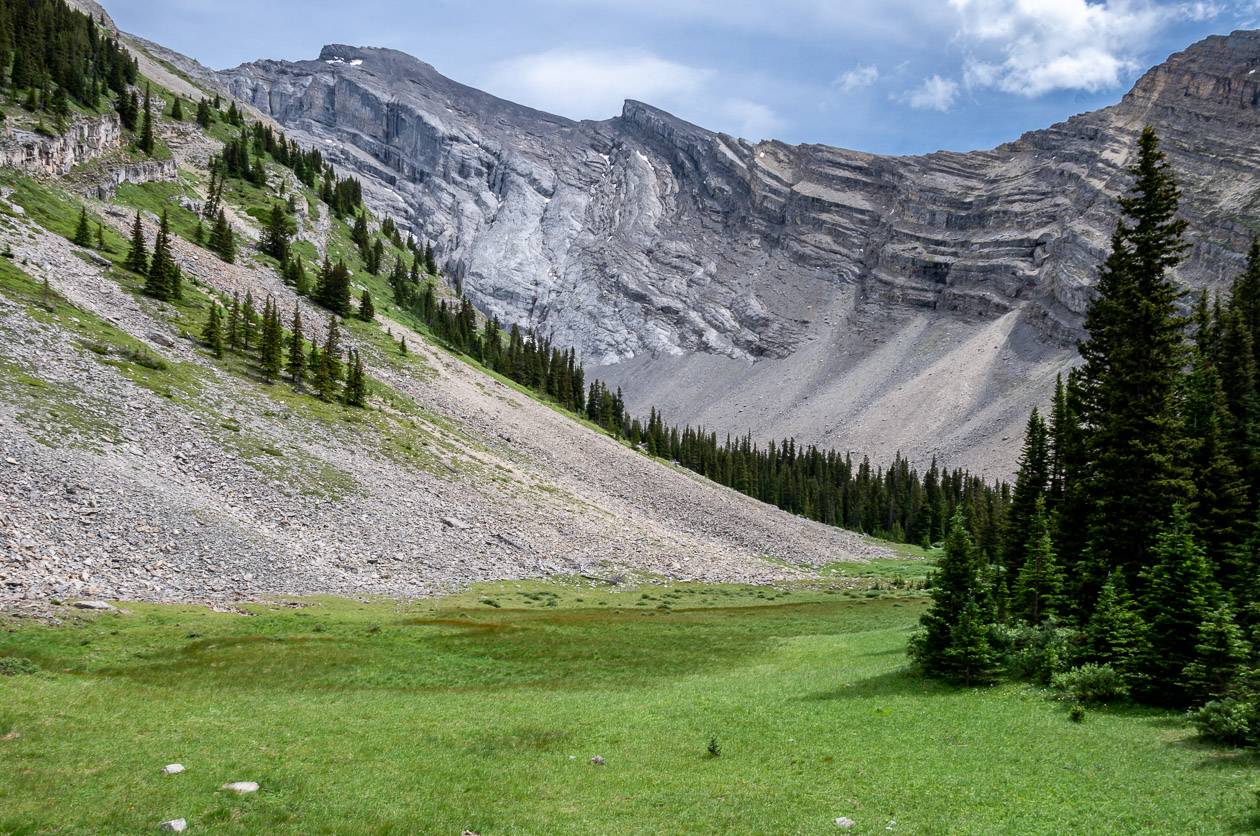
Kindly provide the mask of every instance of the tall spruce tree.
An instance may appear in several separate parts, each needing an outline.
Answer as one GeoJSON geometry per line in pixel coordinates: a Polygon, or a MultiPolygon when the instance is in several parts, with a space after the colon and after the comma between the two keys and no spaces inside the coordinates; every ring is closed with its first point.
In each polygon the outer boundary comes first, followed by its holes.
{"type": "Polygon", "coordinates": [[[1044,497],[1039,497],[1036,503],[1034,514],[1029,526],[1025,548],[1025,559],[1016,578],[1012,593],[1011,614],[1035,625],[1062,611],[1064,580],[1054,551],[1044,497]]]}
{"type": "Polygon", "coordinates": [[[345,401],[348,405],[361,408],[366,406],[367,391],[365,371],[360,353],[353,350],[348,360],[345,394],[345,401]]]}
{"type": "Polygon", "coordinates": [[[329,317],[324,346],[319,354],[315,383],[316,393],[323,400],[331,402],[336,400],[338,387],[341,377],[340,354],[340,343],[337,318],[333,315],[329,317]]]}
{"type": "Polygon", "coordinates": [[[82,207],[73,241],[77,245],[83,247],[91,247],[92,243],[92,236],[86,211],[86,207],[82,207]]]}
{"type": "Polygon", "coordinates": [[[212,300],[207,321],[202,333],[203,344],[217,357],[223,357],[223,329],[221,307],[217,301],[212,300]]]}
{"type": "Polygon", "coordinates": [[[1202,348],[1195,350],[1195,363],[1185,382],[1184,419],[1188,453],[1195,489],[1194,500],[1190,507],[1194,533],[1197,541],[1203,548],[1218,580],[1231,589],[1247,563],[1245,555],[1251,517],[1248,506],[1246,485],[1229,453],[1229,438],[1232,421],[1216,370],[1202,348]]]}
{"type": "Polygon", "coordinates": [[[156,148],[154,133],[152,101],[150,87],[146,84],[143,108],[143,116],[140,131],[140,136],[137,143],[138,148],[147,155],[152,156],[156,148]]]}
{"type": "Polygon", "coordinates": [[[278,379],[281,371],[283,359],[283,331],[278,308],[273,299],[269,296],[265,305],[260,343],[260,362],[265,382],[272,383],[278,379]]]}
{"type": "Polygon", "coordinates": [[[140,213],[137,211],[132,229],[128,254],[124,263],[124,267],[132,272],[142,275],[148,275],[149,260],[140,213]]]}
{"type": "Polygon", "coordinates": [[[1013,583],[1024,563],[1031,525],[1039,507],[1044,511],[1044,501],[1050,478],[1050,461],[1049,432],[1037,409],[1033,408],[1027,422],[1024,442],[1003,535],[1002,561],[1007,581],[1013,583]]]}
{"type": "Polygon", "coordinates": [[[928,675],[949,679],[968,678],[987,665],[990,649],[977,642],[975,635],[979,624],[990,624],[997,615],[985,607],[986,594],[981,588],[981,567],[964,516],[959,512],[951,521],[943,552],[932,578],[932,605],[921,618],[921,629],[912,642],[911,652],[916,661],[928,675]],[[966,656],[969,648],[979,654],[974,666],[967,663],[966,656]],[[964,612],[967,616],[962,634],[955,632],[964,623],[964,612]],[[959,648],[954,647],[956,638],[961,642],[959,648]]]}
{"type": "Polygon", "coordinates": [[[373,322],[375,318],[375,311],[372,299],[369,291],[365,289],[362,293],[357,313],[360,320],[369,323],[373,322]]]}
{"type": "Polygon", "coordinates": [[[1094,611],[1085,627],[1084,636],[1085,640],[1081,655],[1082,661],[1111,666],[1120,674],[1130,689],[1140,688],[1147,680],[1143,667],[1149,657],[1148,629],[1127,590],[1127,581],[1118,567],[1103,585],[1094,611]]]}
{"type": "Polygon", "coordinates": [[[1149,654],[1143,667],[1149,677],[1143,696],[1148,700],[1162,704],[1184,706],[1192,696],[1184,686],[1182,671],[1197,658],[1197,646],[1200,627],[1220,601],[1210,565],[1201,547],[1194,539],[1189,516],[1180,505],[1175,505],[1167,522],[1162,525],[1154,540],[1153,563],[1141,578],[1146,590],[1143,597],[1149,654]]]}
{"type": "Polygon", "coordinates": [[[257,331],[257,312],[251,292],[247,290],[241,308],[241,349],[246,352],[250,351],[253,346],[257,345],[256,335],[257,331]]]}
{"type": "Polygon", "coordinates": [[[1190,702],[1197,704],[1230,695],[1241,679],[1251,654],[1251,647],[1243,631],[1236,623],[1232,610],[1227,606],[1221,606],[1212,611],[1198,629],[1194,660],[1184,667],[1179,685],[1188,696],[1190,702]]]}
{"type": "Polygon", "coordinates": [[[1087,580],[1082,593],[1091,600],[1113,567],[1120,566],[1132,580],[1153,562],[1154,535],[1159,521],[1168,517],[1174,504],[1188,498],[1193,490],[1181,458],[1182,429],[1177,408],[1181,373],[1185,363],[1184,320],[1178,311],[1180,292],[1169,272],[1183,259],[1185,222],[1176,217],[1180,193],[1152,128],[1146,128],[1140,137],[1136,163],[1129,169],[1134,182],[1128,194],[1119,201],[1122,210],[1085,324],[1089,338],[1079,346],[1084,363],[1078,376],[1086,463],[1083,488],[1088,503],[1087,580]]]}
{"type": "Polygon", "coordinates": [[[161,220],[148,270],[145,291],[148,295],[167,301],[180,298],[182,291],[182,279],[180,269],[174,260],[170,250],[170,230],[168,213],[164,211],[161,220]]]}
{"type": "Polygon", "coordinates": [[[291,327],[291,331],[288,349],[288,355],[286,371],[293,386],[299,390],[303,387],[306,365],[306,359],[303,336],[304,330],[300,310],[300,305],[295,304],[291,327]]]}

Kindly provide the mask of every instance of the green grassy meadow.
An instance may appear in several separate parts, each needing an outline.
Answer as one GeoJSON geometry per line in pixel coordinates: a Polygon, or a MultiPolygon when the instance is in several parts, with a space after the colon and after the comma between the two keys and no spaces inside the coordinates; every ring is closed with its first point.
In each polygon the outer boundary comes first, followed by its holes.
{"type": "Polygon", "coordinates": [[[1202,746],[1177,715],[1142,709],[1097,710],[1077,725],[1042,690],[1014,684],[976,692],[923,683],[906,671],[903,647],[925,602],[909,593],[682,585],[611,588],[563,581],[486,585],[447,598],[409,603],[323,599],[248,605],[224,614],[201,607],[124,604],[125,613],[88,614],[66,608],[60,625],[12,619],[0,623],[0,656],[33,659],[39,672],[0,677],[0,833],[152,833],[163,819],[187,818],[190,833],[829,833],[841,815],[856,821],[852,833],[1243,833],[1260,827],[1255,791],[1260,775],[1256,756],[1202,746]],[[259,793],[240,797],[219,787],[240,779],[260,782],[259,793]],[[170,761],[188,767],[180,776],[159,774],[170,761]]]}

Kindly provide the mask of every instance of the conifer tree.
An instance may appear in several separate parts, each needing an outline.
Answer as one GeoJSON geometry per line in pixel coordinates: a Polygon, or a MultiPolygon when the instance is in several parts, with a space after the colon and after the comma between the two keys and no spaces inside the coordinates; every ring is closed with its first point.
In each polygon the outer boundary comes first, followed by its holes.
{"type": "Polygon", "coordinates": [[[300,305],[295,304],[290,337],[286,370],[292,384],[296,389],[301,389],[303,385],[306,367],[306,357],[304,348],[303,327],[300,311],[300,305]]]}
{"type": "Polygon", "coordinates": [[[1013,582],[1020,572],[1025,560],[1025,552],[1030,540],[1030,529],[1040,501],[1044,513],[1044,500],[1050,476],[1049,430],[1035,407],[1026,423],[1025,440],[1020,459],[1010,507],[1008,511],[1003,541],[1002,560],[1008,582],[1013,582]]]}
{"type": "Polygon", "coordinates": [[[1180,685],[1192,703],[1200,704],[1209,700],[1228,696],[1238,683],[1250,657],[1251,648],[1228,606],[1221,606],[1212,611],[1198,629],[1195,657],[1183,670],[1180,685]]]}
{"type": "Polygon", "coordinates": [[[86,207],[82,207],[73,241],[74,244],[83,247],[90,247],[92,243],[91,231],[86,211],[86,207]]]}
{"type": "Polygon", "coordinates": [[[1204,550],[1217,578],[1229,587],[1233,586],[1246,561],[1243,555],[1250,527],[1246,486],[1228,452],[1228,442],[1232,421],[1216,370],[1201,348],[1195,351],[1195,365],[1186,380],[1184,420],[1188,451],[1195,491],[1191,514],[1195,537],[1204,550]]]}
{"type": "Polygon", "coordinates": [[[1227,442],[1230,456],[1246,486],[1249,504],[1254,507],[1260,497],[1260,401],[1257,390],[1258,381],[1251,335],[1242,310],[1231,298],[1231,303],[1224,308],[1220,325],[1220,343],[1215,362],[1231,420],[1228,423],[1227,442]]]}
{"type": "Polygon", "coordinates": [[[227,328],[227,338],[229,347],[233,350],[240,350],[242,343],[242,323],[240,299],[238,293],[234,293],[232,305],[229,312],[227,328]]]}
{"type": "Polygon", "coordinates": [[[349,316],[351,311],[350,278],[349,271],[344,262],[340,260],[335,266],[326,258],[323,265],[314,297],[319,304],[336,314],[342,316],[349,316]]]}
{"type": "Polygon", "coordinates": [[[358,310],[358,317],[361,321],[370,323],[374,321],[375,317],[375,312],[370,292],[365,289],[362,294],[358,310]]]}
{"type": "Polygon", "coordinates": [[[1036,503],[1034,514],[1029,527],[1024,560],[1014,586],[1011,610],[1013,614],[1031,623],[1036,624],[1058,613],[1063,605],[1062,597],[1064,580],[1054,551],[1044,497],[1039,497],[1036,503]]]}
{"type": "Polygon", "coordinates": [[[1155,538],[1153,550],[1154,563],[1143,576],[1146,592],[1142,599],[1145,609],[1144,619],[1148,626],[1147,640],[1150,652],[1144,668],[1150,679],[1144,696],[1153,701],[1170,705],[1185,705],[1190,696],[1181,680],[1182,671],[1196,659],[1199,628],[1218,604],[1218,596],[1210,566],[1200,545],[1194,541],[1188,513],[1178,504],[1155,538]]]}
{"type": "Polygon", "coordinates": [[[1083,661],[1109,665],[1119,673],[1130,688],[1138,688],[1146,679],[1142,671],[1149,652],[1147,641],[1147,627],[1127,593],[1125,577],[1118,567],[1103,585],[1094,611],[1085,628],[1085,646],[1083,652],[1083,661]]]}
{"type": "Polygon", "coordinates": [[[288,273],[290,277],[289,283],[293,286],[296,293],[300,295],[308,295],[310,292],[309,279],[300,255],[290,259],[288,273]]]}
{"type": "Polygon", "coordinates": [[[292,225],[283,205],[278,202],[272,205],[260,244],[261,251],[271,256],[283,264],[289,259],[290,239],[292,232],[292,225]]]}
{"type": "Polygon", "coordinates": [[[358,351],[352,351],[348,361],[347,376],[345,394],[345,401],[348,405],[361,408],[366,406],[366,380],[361,356],[358,351]]]}
{"type": "Polygon", "coordinates": [[[1000,673],[1000,657],[988,638],[991,625],[977,600],[972,596],[965,604],[956,624],[951,629],[949,642],[941,662],[946,678],[966,686],[992,684],[1000,673]]]}
{"type": "Polygon", "coordinates": [[[170,252],[170,230],[168,213],[164,211],[160,224],[148,270],[145,291],[148,295],[166,301],[181,297],[181,273],[170,252]]]}
{"type": "Polygon", "coordinates": [[[1184,321],[1177,308],[1180,291],[1168,272],[1183,259],[1185,222],[1176,217],[1179,193],[1153,130],[1147,127],[1141,135],[1136,163],[1129,169],[1134,182],[1128,195],[1120,199],[1121,214],[1085,325],[1090,338],[1079,346],[1084,363],[1078,376],[1088,478],[1083,486],[1091,512],[1088,521],[1089,598],[1117,564],[1133,579],[1151,562],[1156,523],[1169,516],[1172,506],[1193,491],[1180,458],[1182,436],[1176,405],[1185,358],[1184,321]]]}
{"type": "Polygon", "coordinates": [[[182,100],[180,96],[175,96],[171,112],[171,118],[176,121],[183,121],[184,118],[182,106],[182,100]]]}
{"type": "Polygon", "coordinates": [[[256,342],[257,312],[252,297],[252,293],[247,290],[241,309],[241,350],[248,352],[256,342]]]}
{"type": "Polygon", "coordinates": [[[283,330],[280,319],[278,307],[270,296],[265,303],[262,332],[260,340],[260,361],[265,382],[272,383],[278,379],[282,367],[283,353],[283,330]]]}
{"type": "Polygon", "coordinates": [[[203,97],[198,104],[196,115],[196,123],[203,129],[209,129],[212,119],[211,110],[207,102],[203,97]]]}
{"type": "Polygon", "coordinates": [[[98,222],[96,226],[96,231],[95,240],[97,249],[102,252],[109,252],[111,251],[106,241],[102,224],[98,222]]]}
{"type": "Polygon", "coordinates": [[[130,247],[127,257],[124,263],[125,268],[140,275],[148,275],[149,261],[140,213],[137,211],[131,234],[130,247]]]}
{"type": "Polygon", "coordinates": [[[956,513],[952,520],[942,556],[932,577],[932,606],[921,618],[921,631],[914,639],[911,650],[916,662],[930,675],[950,679],[971,677],[986,666],[991,649],[977,641],[975,635],[981,623],[988,624],[994,620],[995,614],[983,607],[985,597],[980,588],[980,570],[973,541],[962,513],[956,513]],[[956,630],[963,623],[965,611],[968,619],[962,631],[957,636],[963,644],[952,652],[956,630]],[[980,654],[972,665],[965,657],[970,650],[980,654]]]}
{"type": "Polygon", "coordinates": [[[220,208],[210,235],[210,248],[223,261],[230,264],[235,262],[236,252],[235,236],[232,228],[227,220],[225,212],[220,208]]]}
{"type": "Polygon", "coordinates": [[[337,318],[334,314],[329,319],[324,346],[320,352],[315,385],[318,396],[323,400],[331,402],[336,400],[337,391],[341,376],[339,339],[337,318]]]}
{"type": "Polygon", "coordinates": [[[152,104],[150,86],[146,84],[143,108],[143,117],[140,136],[137,144],[139,149],[146,154],[152,156],[155,148],[152,104]]]}
{"type": "Polygon", "coordinates": [[[202,341],[216,357],[223,357],[223,328],[220,307],[217,301],[211,300],[209,315],[202,336],[202,341]]]}

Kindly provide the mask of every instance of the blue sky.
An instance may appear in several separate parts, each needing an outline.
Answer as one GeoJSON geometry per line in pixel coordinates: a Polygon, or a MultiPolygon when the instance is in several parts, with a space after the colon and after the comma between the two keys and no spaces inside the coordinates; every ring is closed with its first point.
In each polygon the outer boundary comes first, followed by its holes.
{"type": "Polygon", "coordinates": [[[313,59],[324,43],[385,46],[415,54],[451,78],[519,102],[574,118],[606,118],[617,114],[624,98],[639,98],[706,127],[753,139],[773,138],[896,154],[987,148],[1077,113],[1114,103],[1146,68],[1208,34],[1260,27],[1260,0],[827,0],[425,0],[104,0],[119,25],[220,69],[258,58],[313,59]]]}

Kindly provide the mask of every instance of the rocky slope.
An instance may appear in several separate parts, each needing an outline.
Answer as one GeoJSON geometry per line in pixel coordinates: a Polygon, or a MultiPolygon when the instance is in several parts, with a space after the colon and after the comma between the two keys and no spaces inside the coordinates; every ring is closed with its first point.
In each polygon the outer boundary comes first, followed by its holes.
{"type": "Polygon", "coordinates": [[[992,151],[891,158],[815,145],[757,144],[698,128],[642,103],[629,101],[618,119],[578,123],[522,107],[453,82],[414,58],[390,50],[329,46],[312,62],[261,61],[207,77],[363,177],[373,203],[435,242],[442,259],[481,308],[510,321],[528,322],[582,351],[594,374],[624,386],[633,406],[661,405],[672,418],[763,437],[787,435],[888,458],[898,448],[921,460],[934,453],[997,474],[1010,473],[1018,431],[1029,407],[1045,398],[1056,372],[1070,364],[1094,273],[1114,221],[1114,200],[1137,131],[1148,121],[1159,129],[1184,185],[1194,247],[1181,275],[1188,287],[1219,287],[1236,272],[1257,216],[1260,32],[1207,39],[1148,72],[1119,104],[1025,136],[992,151]]]}
{"type": "MultiPolygon", "coordinates": [[[[160,600],[232,600],[260,595],[313,593],[417,595],[483,580],[564,574],[614,581],[626,573],[719,581],[761,581],[815,577],[815,566],[887,553],[858,535],[804,521],[629,449],[426,344],[421,336],[388,319],[347,336],[364,355],[376,392],[369,411],[330,406],[213,358],[194,341],[193,301],[171,305],[136,294],[136,281],[99,253],[75,246],[37,221],[60,200],[64,219],[76,218],[78,196],[86,193],[88,212],[126,235],[135,210],[114,203],[114,193],[84,187],[134,164],[103,146],[69,176],[31,180],[7,169],[0,207],[0,258],[0,610],[58,597],[160,600]],[[397,338],[406,337],[411,353],[398,354],[397,338]]],[[[259,237],[255,222],[243,211],[230,211],[243,248],[238,264],[227,264],[178,237],[172,244],[193,299],[212,290],[273,299],[286,313],[301,305],[306,323],[323,323],[325,315],[286,286],[246,243],[259,237]]],[[[157,127],[185,186],[194,192],[217,142],[189,124],[163,120],[157,127]]],[[[326,210],[303,203],[303,234],[313,245],[329,232],[326,210]]],[[[295,188],[291,174],[275,168],[271,187],[295,188]]],[[[157,218],[146,212],[145,231],[151,246],[157,218]]],[[[186,195],[165,197],[175,209],[186,195]]]]}

